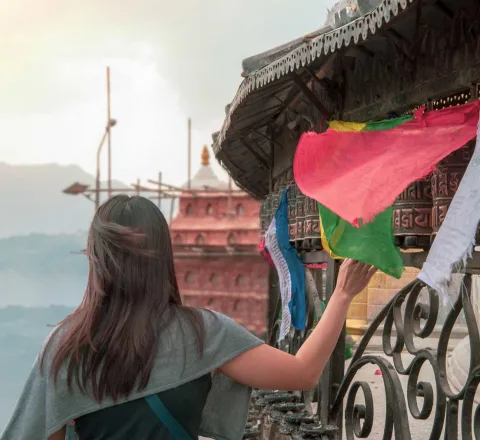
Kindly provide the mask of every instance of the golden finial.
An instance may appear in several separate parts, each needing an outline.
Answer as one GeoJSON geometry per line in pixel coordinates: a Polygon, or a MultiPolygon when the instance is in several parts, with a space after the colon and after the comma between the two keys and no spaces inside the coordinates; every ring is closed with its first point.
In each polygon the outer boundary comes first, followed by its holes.
{"type": "Polygon", "coordinates": [[[209,160],[210,156],[207,145],[204,145],[201,157],[202,161],[203,162],[201,162],[203,166],[208,166],[209,164],[209,160]]]}

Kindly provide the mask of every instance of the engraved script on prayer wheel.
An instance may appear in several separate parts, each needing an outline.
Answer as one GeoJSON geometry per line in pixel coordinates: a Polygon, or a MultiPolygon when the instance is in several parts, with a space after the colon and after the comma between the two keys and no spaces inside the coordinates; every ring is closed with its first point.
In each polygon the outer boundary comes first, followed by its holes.
{"type": "Polygon", "coordinates": [[[398,197],[393,206],[393,227],[394,235],[399,239],[402,246],[409,247],[422,247],[430,245],[430,236],[432,232],[432,223],[431,219],[432,213],[432,192],[431,190],[430,177],[425,180],[416,181],[409,185],[398,197]]]}
{"type": "Polygon", "coordinates": [[[264,236],[266,232],[267,227],[268,227],[266,215],[266,198],[261,202],[259,215],[260,217],[260,222],[261,236],[264,236]]]}
{"type": "Polygon", "coordinates": [[[296,197],[298,189],[296,184],[292,184],[289,188],[287,193],[288,207],[288,226],[289,232],[290,242],[295,242],[296,236],[297,225],[296,224],[296,197]]]}
{"type": "Polygon", "coordinates": [[[473,141],[450,155],[440,163],[432,175],[431,179],[433,203],[432,220],[433,233],[436,234],[439,230],[444,220],[451,202],[459,186],[473,153],[475,145],[473,141]]]}
{"type": "Polygon", "coordinates": [[[303,249],[317,249],[321,248],[320,231],[320,225],[318,205],[317,202],[309,197],[305,197],[305,207],[304,238],[303,249]]]}
{"type": "Polygon", "coordinates": [[[296,238],[295,245],[297,249],[303,249],[303,242],[305,235],[305,196],[298,188],[296,198],[296,228],[297,226],[296,234],[296,238]]]}

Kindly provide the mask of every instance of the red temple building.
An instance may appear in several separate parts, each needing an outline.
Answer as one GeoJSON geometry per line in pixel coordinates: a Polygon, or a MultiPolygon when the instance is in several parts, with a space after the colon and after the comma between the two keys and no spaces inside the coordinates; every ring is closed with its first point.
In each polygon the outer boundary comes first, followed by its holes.
{"type": "Polygon", "coordinates": [[[196,307],[207,308],[226,314],[257,335],[263,335],[266,330],[266,315],[268,291],[268,266],[257,250],[260,234],[259,214],[260,204],[235,186],[219,180],[210,166],[208,148],[203,149],[201,166],[194,178],[184,186],[179,201],[179,211],[171,225],[171,232],[179,287],[185,304],[196,307]]]}

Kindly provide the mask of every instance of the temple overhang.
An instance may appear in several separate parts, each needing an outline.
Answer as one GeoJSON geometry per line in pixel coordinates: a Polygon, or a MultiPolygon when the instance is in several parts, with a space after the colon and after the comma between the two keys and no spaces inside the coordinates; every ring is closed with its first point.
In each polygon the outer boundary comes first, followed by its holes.
{"type": "Polygon", "coordinates": [[[215,156],[228,171],[238,185],[256,198],[263,198],[269,193],[277,176],[284,171],[277,159],[279,154],[285,157],[285,170],[289,165],[300,135],[307,130],[323,131],[325,118],[333,117],[344,120],[363,121],[382,119],[393,114],[397,115],[455,92],[467,91],[480,77],[480,42],[478,38],[477,2],[473,0],[458,1],[454,0],[373,0],[358,2],[360,9],[349,23],[340,7],[333,11],[341,20],[320,30],[275,49],[245,60],[243,66],[245,78],[232,102],[226,107],[226,118],[220,131],[213,135],[215,156]]]}

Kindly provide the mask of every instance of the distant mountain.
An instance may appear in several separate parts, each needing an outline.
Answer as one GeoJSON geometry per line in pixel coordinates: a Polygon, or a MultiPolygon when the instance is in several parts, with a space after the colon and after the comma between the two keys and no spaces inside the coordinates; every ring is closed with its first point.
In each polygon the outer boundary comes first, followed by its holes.
{"type": "Polygon", "coordinates": [[[16,402],[24,385],[29,372],[45,338],[52,330],[49,326],[58,323],[73,311],[73,307],[56,306],[31,308],[15,307],[0,308],[0,388],[2,392],[0,396],[0,433],[1,433],[12,413],[16,402]]]}
{"type": "MultiPolygon", "coordinates": [[[[62,191],[73,183],[78,182],[94,186],[94,177],[75,165],[64,166],[56,164],[34,165],[9,165],[0,161],[0,224],[0,238],[33,233],[56,234],[69,234],[87,230],[93,214],[93,203],[82,196],[65,195],[62,191]]],[[[124,188],[129,186],[121,182],[115,181],[111,184],[118,188],[124,188]]],[[[161,209],[168,218],[169,204],[164,202],[161,209]]]]}
{"type": "Polygon", "coordinates": [[[36,234],[0,239],[0,308],[11,305],[17,305],[33,307],[42,307],[56,304],[74,307],[80,304],[86,285],[88,269],[86,257],[78,252],[86,246],[86,232],[81,234],[59,235],[50,235],[36,234]]]}

